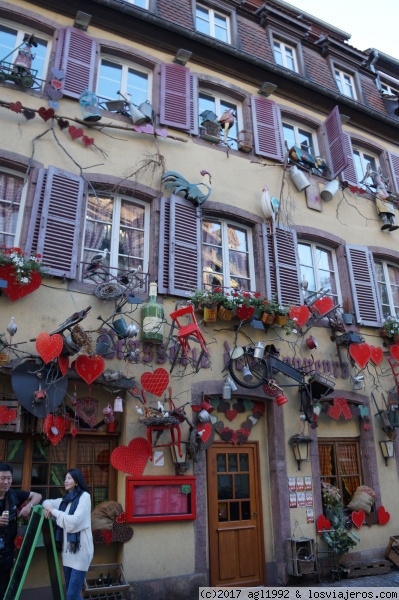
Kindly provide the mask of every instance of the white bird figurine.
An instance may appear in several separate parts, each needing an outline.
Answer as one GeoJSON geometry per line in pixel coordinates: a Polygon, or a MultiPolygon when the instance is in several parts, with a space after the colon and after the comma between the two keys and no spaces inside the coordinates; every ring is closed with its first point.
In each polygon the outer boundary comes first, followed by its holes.
{"type": "Polygon", "coordinates": [[[105,250],[100,251],[91,258],[90,264],[87,269],[87,272],[91,272],[96,270],[106,258],[109,253],[110,253],[108,248],[103,249],[105,250]]]}
{"type": "Polygon", "coordinates": [[[144,411],[140,408],[137,406],[135,407],[138,414],[140,415],[144,415],[144,411]]]}
{"type": "Polygon", "coordinates": [[[163,414],[165,411],[164,406],[158,399],[157,407],[158,405],[158,410],[163,414]]]}
{"type": "Polygon", "coordinates": [[[11,337],[12,337],[16,334],[17,330],[17,326],[14,321],[14,317],[12,316],[9,323],[7,327],[7,330],[11,337]]]}

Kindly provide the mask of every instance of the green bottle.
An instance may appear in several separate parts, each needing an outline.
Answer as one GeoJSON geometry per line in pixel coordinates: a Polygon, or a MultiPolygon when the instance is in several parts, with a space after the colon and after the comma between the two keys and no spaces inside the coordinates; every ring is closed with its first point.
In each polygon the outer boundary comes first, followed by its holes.
{"type": "Polygon", "coordinates": [[[163,333],[164,311],[163,306],[157,302],[157,283],[151,282],[149,286],[149,300],[147,304],[143,306],[141,314],[142,314],[142,329],[141,338],[143,342],[149,342],[159,344],[163,343],[163,333]]]}

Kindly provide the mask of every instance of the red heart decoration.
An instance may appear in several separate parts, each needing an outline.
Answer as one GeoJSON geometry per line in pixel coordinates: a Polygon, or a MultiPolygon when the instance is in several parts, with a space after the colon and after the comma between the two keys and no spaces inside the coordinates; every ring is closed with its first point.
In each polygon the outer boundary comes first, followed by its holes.
{"type": "Polygon", "coordinates": [[[58,357],[58,365],[61,372],[64,377],[68,371],[69,365],[69,357],[65,356],[62,356],[61,353],[58,357]]]}
{"type": "Polygon", "coordinates": [[[111,532],[112,534],[112,542],[117,542],[124,543],[129,541],[133,536],[133,529],[125,524],[119,524],[114,520],[113,527],[111,532]]]}
{"type": "Polygon", "coordinates": [[[78,430],[75,426],[73,429],[72,427],[71,434],[74,437],[76,437],[76,436],[78,432],[78,430]]]}
{"type": "Polygon", "coordinates": [[[360,511],[356,511],[352,512],[351,517],[352,521],[357,528],[360,529],[364,523],[365,521],[365,514],[364,510],[358,510],[360,511]]]}
{"type": "Polygon", "coordinates": [[[104,539],[105,544],[108,545],[112,542],[112,530],[101,530],[101,534],[104,539]]]}
{"type": "Polygon", "coordinates": [[[45,107],[40,107],[38,111],[39,116],[46,122],[47,121],[53,117],[54,117],[55,113],[53,109],[51,108],[46,109],[45,107]]]}
{"type": "Polygon", "coordinates": [[[228,420],[230,421],[234,420],[234,419],[237,415],[237,411],[233,409],[227,409],[225,413],[228,420]]]}
{"type": "Polygon", "coordinates": [[[150,451],[147,440],[144,438],[133,438],[128,446],[122,446],[115,448],[111,454],[110,460],[113,467],[118,470],[132,475],[141,476],[150,455],[150,451]]]}
{"type": "Polygon", "coordinates": [[[377,513],[378,515],[378,524],[383,525],[384,525],[389,522],[390,518],[390,513],[386,511],[384,507],[382,506],[381,505],[378,509],[377,513]]]}
{"type": "Polygon", "coordinates": [[[358,344],[357,343],[349,345],[349,353],[360,369],[364,369],[371,357],[371,352],[370,347],[366,342],[358,344]]]}
{"type": "Polygon", "coordinates": [[[50,414],[45,417],[43,424],[43,429],[48,438],[53,445],[57,445],[61,440],[64,437],[66,428],[65,419],[61,416],[55,416],[50,414]],[[51,431],[51,427],[55,427],[58,431],[57,435],[51,431]]]}
{"type": "Polygon", "coordinates": [[[203,424],[199,424],[197,428],[199,433],[203,432],[202,433],[201,438],[203,443],[205,444],[209,439],[212,433],[212,427],[210,423],[205,423],[203,424]]]}
{"type": "Polygon", "coordinates": [[[331,523],[322,513],[317,519],[316,524],[317,532],[321,533],[324,529],[328,531],[329,531],[331,527],[331,523]]]}
{"type": "Polygon", "coordinates": [[[254,307],[250,306],[242,305],[237,307],[236,313],[240,321],[245,321],[249,319],[253,316],[255,311],[254,307]]]}
{"type": "Polygon", "coordinates": [[[36,271],[32,271],[30,282],[26,284],[22,284],[18,282],[13,265],[0,266],[0,279],[4,279],[8,282],[8,286],[2,290],[12,302],[13,302],[33,292],[40,287],[42,280],[40,274],[36,271]]]}
{"type": "MultiPolygon", "coordinates": [[[[390,352],[391,356],[398,360],[399,360],[399,344],[397,343],[398,344],[393,344],[390,348],[390,352]]],[[[8,289],[3,290],[6,292],[7,290],[8,289]]],[[[1,275],[1,270],[0,273],[1,275]]]]}
{"type": "Polygon", "coordinates": [[[266,407],[264,402],[256,401],[255,400],[253,409],[254,415],[255,417],[255,412],[260,417],[264,415],[265,413],[265,409],[266,407]]]}
{"type": "Polygon", "coordinates": [[[91,138],[85,135],[83,135],[82,139],[83,145],[87,147],[94,144],[94,138],[91,138]]]}
{"type": "Polygon", "coordinates": [[[329,407],[328,412],[328,416],[337,420],[339,419],[341,413],[341,409],[339,405],[337,404],[334,405],[329,407]]]}
{"type": "Polygon", "coordinates": [[[115,519],[116,522],[121,524],[126,523],[126,514],[123,510],[115,519]]]}
{"type": "Polygon", "coordinates": [[[19,101],[15,102],[16,103],[10,102],[9,105],[9,109],[14,112],[17,113],[21,113],[22,109],[22,103],[19,101]]]}
{"type": "Polygon", "coordinates": [[[157,368],[153,373],[149,372],[143,373],[141,377],[141,384],[144,390],[155,395],[155,396],[160,397],[163,393],[167,387],[169,382],[169,375],[165,369],[161,368],[157,368]]]}
{"type": "Polygon", "coordinates": [[[324,315],[334,307],[334,303],[332,299],[328,297],[324,297],[314,302],[313,306],[319,314],[320,315],[324,315]]]}
{"type": "Polygon", "coordinates": [[[311,314],[307,306],[302,305],[300,306],[292,306],[289,311],[289,315],[290,319],[294,321],[298,327],[298,328],[302,328],[308,320],[310,318],[311,314]]]}
{"type": "Polygon", "coordinates": [[[17,416],[17,411],[14,409],[7,409],[6,405],[1,405],[3,406],[0,406],[0,425],[7,424],[9,424],[15,420],[17,416]]]}
{"type": "Polygon", "coordinates": [[[375,347],[371,345],[370,346],[370,357],[375,366],[377,366],[383,361],[384,355],[383,349],[379,347],[375,347]]]}
{"type": "Polygon", "coordinates": [[[105,368],[105,364],[104,359],[100,356],[96,355],[90,356],[83,355],[79,355],[75,361],[74,366],[75,370],[80,377],[89,385],[102,374],[105,368]]]}
{"type": "Polygon", "coordinates": [[[61,353],[63,346],[63,337],[59,334],[55,334],[51,336],[47,332],[42,332],[37,336],[36,341],[36,349],[43,360],[46,364],[57,357],[61,353]]]}
{"type": "Polygon", "coordinates": [[[51,81],[51,85],[56,89],[59,90],[63,87],[63,83],[60,81],[56,79],[52,79],[51,81]]]}
{"type": "Polygon", "coordinates": [[[70,135],[70,136],[73,140],[81,137],[85,134],[84,133],[83,129],[79,128],[77,128],[74,126],[70,126],[69,128],[68,126],[68,131],[70,135]]]}

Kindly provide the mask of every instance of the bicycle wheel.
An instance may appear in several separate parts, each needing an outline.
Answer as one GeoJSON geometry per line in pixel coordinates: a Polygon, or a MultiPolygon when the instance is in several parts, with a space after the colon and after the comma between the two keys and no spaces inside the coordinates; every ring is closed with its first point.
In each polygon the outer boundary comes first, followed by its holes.
{"type": "Polygon", "coordinates": [[[313,403],[313,399],[311,394],[305,385],[300,389],[301,399],[301,409],[305,416],[307,422],[312,423],[314,419],[313,403]]]}
{"type": "Polygon", "coordinates": [[[253,389],[259,387],[264,383],[268,376],[268,369],[266,364],[263,359],[256,359],[253,354],[252,350],[245,352],[240,358],[232,359],[228,365],[229,372],[233,380],[239,385],[248,389],[253,389]]]}
{"type": "Polygon", "coordinates": [[[198,462],[200,457],[202,446],[202,441],[196,429],[194,429],[190,432],[189,441],[189,450],[191,458],[194,462],[198,462]]]}

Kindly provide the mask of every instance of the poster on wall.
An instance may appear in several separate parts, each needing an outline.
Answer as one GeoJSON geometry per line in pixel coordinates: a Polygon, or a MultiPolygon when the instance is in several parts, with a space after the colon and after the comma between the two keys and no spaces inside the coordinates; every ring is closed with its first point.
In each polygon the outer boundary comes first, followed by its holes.
{"type": "Polygon", "coordinates": [[[304,481],[305,487],[305,491],[311,491],[312,489],[312,477],[310,476],[305,476],[304,481]]]}
{"type": "Polygon", "coordinates": [[[305,492],[297,492],[297,501],[298,507],[302,507],[301,508],[306,506],[305,492]]]}
{"type": "Polygon", "coordinates": [[[313,506],[313,493],[311,492],[305,492],[305,499],[306,507],[308,507],[312,508],[313,506]]]}
{"type": "Polygon", "coordinates": [[[297,506],[297,495],[295,492],[289,494],[289,504],[290,508],[296,508],[297,506]]]}
{"type": "Polygon", "coordinates": [[[296,478],[294,477],[289,477],[288,480],[288,487],[290,492],[295,492],[296,490],[296,478]]]}
{"type": "Polygon", "coordinates": [[[302,492],[305,490],[304,479],[302,476],[298,476],[296,479],[296,488],[297,492],[302,492]]]}
{"type": "Polygon", "coordinates": [[[308,508],[306,511],[306,517],[307,523],[314,523],[314,512],[313,508],[308,508]]]}

